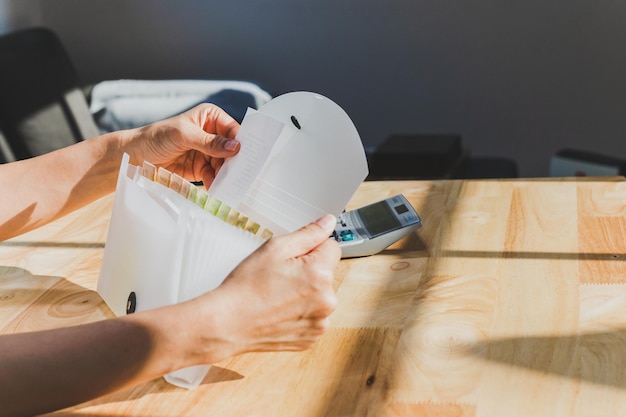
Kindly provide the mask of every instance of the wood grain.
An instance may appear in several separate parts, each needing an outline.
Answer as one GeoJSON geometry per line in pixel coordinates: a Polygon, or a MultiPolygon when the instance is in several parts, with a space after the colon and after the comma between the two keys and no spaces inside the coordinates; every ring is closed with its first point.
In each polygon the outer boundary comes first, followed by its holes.
{"type": "MultiPolygon", "coordinates": [[[[353,208],[402,192],[423,216],[424,227],[376,256],[341,261],[334,279],[339,301],[329,332],[308,352],[246,354],[214,365],[199,389],[189,391],[172,386],[160,379],[55,413],[59,415],[138,416],[412,416],[479,417],[514,416],[619,416],[626,408],[626,186],[622,178],[365,182],[347,207],[353,208]]],[[[7,333],[71,325],[113,316],[95,291],[112,200],[111,196],[46,227],[0,245],[0,332],[7,333]]]]}

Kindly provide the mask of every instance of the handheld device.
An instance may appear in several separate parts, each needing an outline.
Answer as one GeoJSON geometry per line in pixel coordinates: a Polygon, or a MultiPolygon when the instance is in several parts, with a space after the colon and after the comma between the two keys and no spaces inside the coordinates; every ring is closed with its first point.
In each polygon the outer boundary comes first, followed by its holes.
{"type": "Polygon", "coordinates": [[[342,250],[342,258],[360,257],[376,254],[400,239],[421,227],[422,222],[418,214],[402,193],[388,198],[351,211],[344,212],[338,217],[336,226],[332,236],[339,244],[342,250]]]}

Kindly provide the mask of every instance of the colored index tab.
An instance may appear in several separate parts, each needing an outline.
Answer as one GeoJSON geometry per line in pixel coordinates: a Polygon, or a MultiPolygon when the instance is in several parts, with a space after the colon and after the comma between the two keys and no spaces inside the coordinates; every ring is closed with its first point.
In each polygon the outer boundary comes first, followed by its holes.
{"type": "Polygon", "coordinates": [[[168,188],[171,175],[171,172],[166,169],[162,167],[159,167],[157,172],[156,181],[160,184],[168,188]]]}
{"type": "Polygon", "coordinates": [[[173,190],[177,193],[180,193],[181,190],[185,181],[183,178],[178,175],[178,174],[175,173],[171,175],[169,184],[169,188],[173,190]]]}
{"type": "Polygon", "coordinates": [[[155,181],[156,171],[156,166],[151,163],[147,161],[144,161],[142,167],[142,176],[143,176],[151,181],[155,181]]]}

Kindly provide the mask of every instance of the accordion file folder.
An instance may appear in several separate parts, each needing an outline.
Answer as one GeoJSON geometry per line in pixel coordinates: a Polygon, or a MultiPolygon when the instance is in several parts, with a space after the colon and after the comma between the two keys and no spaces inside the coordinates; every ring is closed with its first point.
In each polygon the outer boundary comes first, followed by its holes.
{"type": "MultiPolygon", "coordinates": [[[[249,108],[236,138],[242,143],[239,153],[225,162],[210,188],[205,190],[162,168],[156,168],[147,161],[141,166],[130,165],[128,155],[124,155],[119,173],[114,203],[97,290],[114,313],[118,316],[186,301],[216,288],[239,263],[272,236],[292,232],[327,213],[338,216],[368,173],[365,155],[359,135],[348,115],[335,103],[323,96],[308,92],[293,92],[274,98],[256,111],[249,108]]],[[[192,389],[200,383],[210,368],[208,364],[181,369],[165,376],[166,381],[176,385],[192,389]]]]}

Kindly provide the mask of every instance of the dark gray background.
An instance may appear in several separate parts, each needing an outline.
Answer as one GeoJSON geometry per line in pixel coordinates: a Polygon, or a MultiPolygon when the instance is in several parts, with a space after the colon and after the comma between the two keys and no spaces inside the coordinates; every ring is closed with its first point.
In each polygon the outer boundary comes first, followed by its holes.
{"type": "Polygon", "coordinates": [[[222,0],[0,0],[0,29],[4,31],[37,23],[53,28],[63,39],[84,82],[123,78],[231,78],[255,80],[274,93],[306,89],[323,94],[340,104],[351,116],[366,146],[375,146],[392,133],[459,133],[465,147],[474,155],[506,156],[517,160],[522,176],[547,176],[549,159],[559,148],[570,147],[626,158],[626,119],[624,115],[626,95],[626,2],[601,0],[378,0],[222,0]]]}

